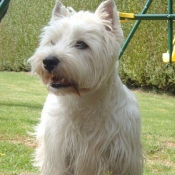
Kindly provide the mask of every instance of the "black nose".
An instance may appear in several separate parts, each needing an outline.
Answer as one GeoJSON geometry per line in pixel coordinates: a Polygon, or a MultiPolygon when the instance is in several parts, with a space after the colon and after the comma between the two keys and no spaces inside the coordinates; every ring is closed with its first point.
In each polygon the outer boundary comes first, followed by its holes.
{"type": "Polygon", "coordinates": [[[44,68],[49,72],[51,72],[59,63],[60,62],[59,59],[53,56],[47,56],[49,57],[45,57],[43,60],[44,68]]]}

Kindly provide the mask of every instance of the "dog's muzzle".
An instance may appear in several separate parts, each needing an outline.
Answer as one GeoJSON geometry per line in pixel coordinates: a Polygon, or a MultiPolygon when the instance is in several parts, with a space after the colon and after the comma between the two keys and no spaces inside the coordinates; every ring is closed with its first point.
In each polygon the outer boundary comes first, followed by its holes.
{"type": "Polygon", "coordinates": [[[51,73],[51,72],[59,63],[60,62],[59,59],[53,56],[47,56],[49,57],[45,57],[43,60],[43,64],[45,69],[50,73],[51,73]]]}
{"type": "Polygon", "coordinates": [[[53,56],[50,55],[50,56],[45,57],[43,60],[43,64],[44,68],[48,71],[50,78],[50,82],[49,86],[55,89],[71,88],[75,89],[75,90],[79,96],[80,96],[80,95],[77,84],[73,81],[69,80],[65,77],[64,76],[59,74],[56,70],[55,68],[57,67],[60,62],[60,61],[57,57],[53,56]]]}
{"type": "Polygon", "coordinates": [[[61,76],[61,78],[59,74],[55,74],[54,71],[54,70],[58,65],[60,61],[58,58],[50,55],[50,56],[45,57],[43,60],[43,64],[45,69],[49,72],[51,81],[50,84],[51,87],[56,88],[63,88],[71,86],[71,83],[65,78],[61,76]]]}

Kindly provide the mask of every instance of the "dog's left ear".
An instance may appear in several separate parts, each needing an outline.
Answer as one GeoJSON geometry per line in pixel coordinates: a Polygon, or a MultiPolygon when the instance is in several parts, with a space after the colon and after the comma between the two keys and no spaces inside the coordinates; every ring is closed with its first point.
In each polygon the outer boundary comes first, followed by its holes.
{"type": "Polygon", "coordinates": [[[62,4],[59,0],[56,0],[56,3],[54,8],[52,12],[52,20],[51,18],[52,21],[57,20],[61,18],[69,16],[69,10],[63,5],[62,4]]]}
{"type": "Polygon", "coordinates": [[[119,17],[116,5],[115,4],[114,0],[108,0],[103,2],[102,2],[95,12],[96,16],[97,14],[98,16],[102,21],[102,22],[105,26],[108,31],[111,31],[116,32],[114,31],[118,28],[121,28],[120,21],[119,22],[119,17]]]}

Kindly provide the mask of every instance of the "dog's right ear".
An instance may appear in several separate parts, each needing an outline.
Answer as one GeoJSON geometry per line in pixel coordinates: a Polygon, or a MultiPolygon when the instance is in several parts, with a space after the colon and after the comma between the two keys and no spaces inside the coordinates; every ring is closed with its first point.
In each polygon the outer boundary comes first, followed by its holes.
{"type": "Polygon", "coordinates": [[[52,12],[52,16],[51,21],[59,20],[61,18],[69,16],[69,10],[58,0],[56,0],[56,3],[54,8],[52,12]]]}

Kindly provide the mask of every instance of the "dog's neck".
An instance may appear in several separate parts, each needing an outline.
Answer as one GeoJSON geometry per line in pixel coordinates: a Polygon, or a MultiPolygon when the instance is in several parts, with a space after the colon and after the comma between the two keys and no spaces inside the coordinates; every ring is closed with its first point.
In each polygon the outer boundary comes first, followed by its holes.
{"type": "Polygon", "coordinates": [[[108,79],[108,81],[99,88],[91,93],[85,94],[81,95],[83,96],[74,95],[70,95],[59,97],[60,99],[69,110],[76,110],[95,108],[103,108],[108,106],[108,108],[110,104],[115,104],[113,103],[114,99],[115,101],[117,100],[117,96],[121,95],[122,92],[123,94],[123,85],[117,73],[115,71],[112,76],[108,79]],[[114,98],[115,96],[115,100],[114,98]]]}

